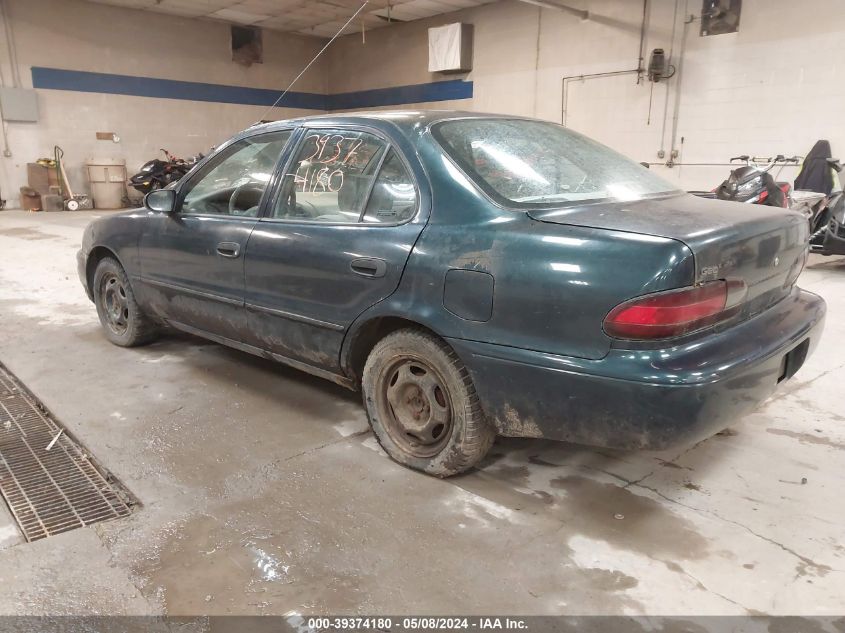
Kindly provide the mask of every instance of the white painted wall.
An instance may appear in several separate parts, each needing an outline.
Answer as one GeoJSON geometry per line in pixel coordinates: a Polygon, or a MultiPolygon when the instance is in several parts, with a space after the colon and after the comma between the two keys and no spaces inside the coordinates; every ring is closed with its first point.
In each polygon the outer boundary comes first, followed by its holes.
{"type": "MultiPolygon", "coordinates": [[[[638,160],[658,161],[657,150],[671,151],[671,126],[675,100],[679,98],[677,146],[681,163],[717,163],[737,154],[805,154],[817,138],[829,138],[835,152],[845,157],[845,61],[845,3],[840,0],[745,0],[739,33],[701,38],[696,21],[689,26],[681,75],[653,86],[630,75],[569,82],[566,125],[591,135],[638,160]]],[[[424,104],[413,107],[459,108],[534,116],[561,122],[563,77],[636,68],[643,5],[639,0],[567,0],[591,11],[592,19],[585,22],[571,15],[510,0],[377,30],[341,37],[295,87],[299,92],[336,93],[460,78],[474,81],[474,99],[424,104]],[[457,21],[475,24],[474,70],[467,75],[436,75],[427,72],[427,27],[457,21]]],[[[265,64],[244,68],[231,61],[228,25],[135,11],[72,0],[6,0],[24,86],[29,86],[32,65],[267,88],[284,88],[325,41],[264,31],[265,64]]],[[[25,163],[52,153],[54,143],[64,147],[73,185],[84,188],[83,160],[94,155],[126,158],[130,174],[164,145],[177,154],[187,155],[206,150],[262,115],[261,107],[39,90],[41,120],[38,124],[7,123],[12,158],[0,158],[0,190],[13,204],[25,179],[25,163]],[[119,133],[121,144],[95,140],[97,130],[119,133]]],[[[685,16],[700,12],[701,0],[650,0],[646,52],[662,46],[678,65],[685,16]]],[[[681,166],[656,169],[685,189],[712,188],[725,177],[728,167],[681,166]]],[[[5,39],[0,29],[0,66],[6,86],[12,81],[5,39]]],[[[276,119],[301,113],[290,110],[275,110],[276,119]]],[[[794,168],[782,174],[791,180],[794,168]]]]}
{"type": "MultiPolygon", "coordinates": [[[[229,26],[225,23],[202,21],[71,0],[5,0],[16,46],[19,72],[24,87],[32,87],[30,67],[39,66],[283,90],[324,43],[319,39],[264,31],[264,62],[247,68],[231,61],[229,26]]],[[[0,157],[0,191],[11,207],[17,204],[19,186],[26,184],[26,163],[43,156],[52,156],[54,144],[63,147],[71,186],[87,191],[87,177],[82,170],[86,158],[103,156],[126,159],[130,176],[163,146],[176,154],[185,156],[207,150],[258,119],[264,111],[263,107],[39,89],[40,122],[36,123],[6,123],[11,158],[0,157]],[[96,140],[96,131],[115,132],[121,137],[120,143],[96,140]]],[[[321,61],[297,83],[296,91],[325,93],[327,76],[321,61]]],[[[11,70],[4,32],[0,29],[0,67],[5,85],[11,85],[11,70]]],[[[269,118],[285,118],[306,112],[289,109],[276,109],[269,118]]]]}
{"type": "MultiPolygon", "coordinates": [[[[566,124],[642,161],[655,162],[661,145],[669,155],[672,118],[680,78],[678,134],[679,163],[721,162],[740,154],[805,154],[819,137],[830,139],[834,152],[845,157],[845,126],[841,123],[845,105],[845,2],[838,0],[744,0],[739,33],[700,38],[698,21],[688,27],[684,63],[679,76],[653,86],[631,75],[569,82],[566,124]]],[[[639,0],[568,0],[569,4],[589,9],[594,18],[586,22],[565,13],[508,0],[499,3],[368,33],[365,45],[355,34],[342,38],[331,52],[328,83],[333,91],[383,87],[450,78],[427,73],[426,28],[456,20],[475,24],[474,70],[465,77],[474,82],[474,99],[445,105],[477,110],[534,116],[561,122],[563,77],[636,68],[643,6],[639,0]]],[[[686,16],[701,12],[701,0],[677,0],[663,0],[650,0],[646,52],[659,47],[672,52],[677,66],[686,16]]],[[[727,175],[728,167],[679,166],[672,169],[655,168],[684,189],[713,188],[727,175]]],[[[784,170],[785,179],[794,179],[795,169],[784,170]]]]}

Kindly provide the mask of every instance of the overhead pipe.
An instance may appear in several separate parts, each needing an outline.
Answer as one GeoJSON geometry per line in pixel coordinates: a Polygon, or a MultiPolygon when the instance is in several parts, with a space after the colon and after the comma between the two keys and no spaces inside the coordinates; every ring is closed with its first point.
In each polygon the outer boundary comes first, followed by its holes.
{"type": "MultiPolygon", "coordinates": [[[[643,7],[642,18],[639,30],[639,40],[637,62],[637,68],[612,71],[565,76],[562,80],[561,109],[561,124],[566,126],[568,109],[568,83],[575,80],[584,81],[584,80],[631,74],[637,74],[637,83],[640,83],[644,69],[644,50],[646,35],[646,28],[649,16],[649,0],[643,0],[643,7]]],[[[584,20],[592,19],[589,12],[546,0],[518,0],[527,3],[546,8],[552,8],[568,12],[577,15],[584,20]]],[[[600,21],[599,16],[593,16],[600,21]]]]}
{"type": "Polygon", "coordinates": [[[561,124],[565,127],[567,123],[568,103],[568,92],[567,87],[569,82],[575,80],[585,80],[598,78],[630,74],[638,74],[642,72],[638,67],[637,69],[624,70],[574,75],[564,77],[562,81],[561,112],[561,124]]]}
{"type": "Polygon", "coordinates": [[[678,76],[675,87],[675,96],[671,130],[670,152],[665,166],[672,168],[676,164],[675,161],[680,155],[680,150],[676,147],[681,99],[682,80],[684,76],[682,72],[687,39],[688,27],[699,18],[694,15],[690,15],[684,22],[684,23],[676,72],[678,76]]]}
{"type": "MultiPolygon", "coordinates": [[[[665,158],[665,144],[667,123],[669,114],[669,101],[670,91],[667,85],[664,95],[663,119],[662,123],[661,132],[660,148],[656,156],[661,159],[665,158]]],[[[670,39],[670,43],[669,54],[666,62],[671,64],[674,59],[674,51],[678,18],[679,4],[682,0],[675,0],[672,22],[672,29],[670,39]]]]}
{"type": "Polygon", "coordinates": [[[646,28],[648,17],[648,0],[643,0],[643,11],[640,32],[638,63],[638,67],[639,71],[637,79],[637,85],[642,81],[642,76],[644,68],[644,49],[646,34],[646,28]]]}

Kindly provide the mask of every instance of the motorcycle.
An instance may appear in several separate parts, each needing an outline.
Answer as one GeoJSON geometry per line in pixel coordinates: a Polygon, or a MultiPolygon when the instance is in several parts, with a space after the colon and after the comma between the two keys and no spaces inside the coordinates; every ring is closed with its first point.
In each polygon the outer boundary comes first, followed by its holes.
{"type": "Polygon", "coordinates": [[[130,178],[129,183],[136,190],[144,194],[154,190],[163,188],[179,180],[192,169],[199,160],[203,158],[203,154],[198,154],[187,160],[178,158],[163,148],[159,150],[165,154],[165,160],[157,159],[150,160],[144,164],[139,172],[130,178]]]}
{"type": "Polygon", "coordinates": [[[760,157],[743,155],[729,159],[731,163],[742,161],[746,164],[731,171],[730,176],[711,192],[690,192],[698,196],[751,204],[757,204],[787,208],[803,214],[810,222],[817,214],[824,203],[825,195],[810,191],[793,190],[790,183],[776,180],[770,173],[774,166],[779,166],[778,175],[784,166],[800,164],[801,156],[786,157],[780,154],[774,157],[760,157]]]}
{"type": "MultiPolygon", "coordinates": [[[[797,156],[787,158],[782,155],[764,158],[745,156],[733,157],[730,162],[743,161],[745,166],[732,170],[730,176],[711,192],[697,191],[689,192],[702,197],[722,199],[752,204],[760,204],[787,208],[803,214],[808,220],[810,230],[809,237],[809,251],[824,255],[845,255],[845,194],[842,187],[827,194],[809,190],[795,189],[787,182],[779,182],[769,173],[776,164],[782,166],[799,164],[801,158],[797,156]]],[[[834,172],[841,173],[843,166],[838,159],[826,158],[826,163],[834,172]]]]}
{"type": "Polygon", "coordinates": [[[845,195],[841,183],[841,174],[843,166],[838,159],[828,158],[826,162],[834,172],[840,174],[840,189],[831,191],[830,195],[824,196],[824,202],[811,219],[810,240],[810,251],[824,255],[845,255],[845,195]]]}

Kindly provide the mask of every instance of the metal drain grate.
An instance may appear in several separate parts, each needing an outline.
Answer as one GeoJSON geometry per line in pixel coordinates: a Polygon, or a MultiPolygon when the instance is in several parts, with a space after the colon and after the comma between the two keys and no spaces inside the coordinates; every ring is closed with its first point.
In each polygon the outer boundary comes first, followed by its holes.
{"type": "Polygon", "coordinates": [[[0,363],[0,493],[8,504],[27,541],[33,541],[94,523],[128,515],[132,512],[126,495],[109,483],[78,444],[63,432],[48,452],[47,447],[62,430],[41,405],[4,366],[0,363]]]}

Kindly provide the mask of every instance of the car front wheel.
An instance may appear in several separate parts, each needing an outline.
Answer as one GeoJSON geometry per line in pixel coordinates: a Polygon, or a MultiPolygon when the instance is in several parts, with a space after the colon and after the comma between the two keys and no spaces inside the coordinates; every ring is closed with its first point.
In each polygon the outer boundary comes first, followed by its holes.
{"type": "Polygon", "coordinates": [[[151,341],[156,337],[158,329],[155,323],[141,311],[136,301],[126,273],[118,261],[111,257],[105,257],[98,263],[94,276],[93,291],[97,312],[103,329],[108,339],[114,344],[125,347],[142,345],[151,341]]]}
{"type": "Polygon", "coordinates": [[[403,329],[388,335],[376,344],[366,361],[362,381],[362,390],[370,424],[378,441],[392,459],[408,467],[441,477],[455,475],[476,465],[488,451],[495,439],[495,430],[484,415],[469,373],[455,352],[443,341],[429,332],[415,329],[403,329]]]}

